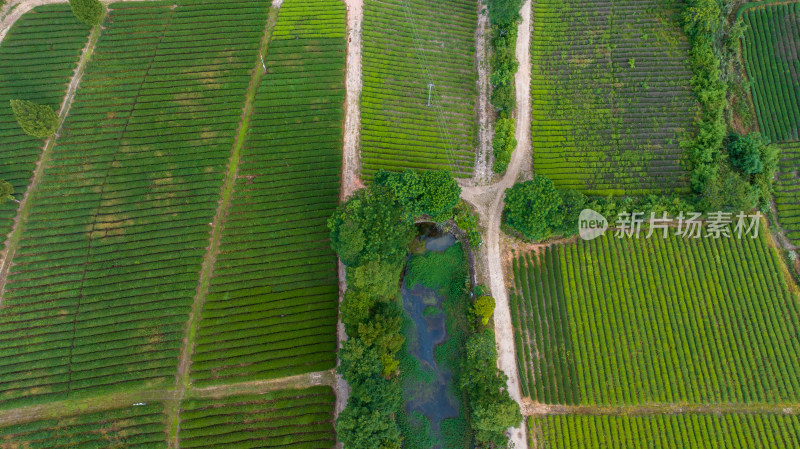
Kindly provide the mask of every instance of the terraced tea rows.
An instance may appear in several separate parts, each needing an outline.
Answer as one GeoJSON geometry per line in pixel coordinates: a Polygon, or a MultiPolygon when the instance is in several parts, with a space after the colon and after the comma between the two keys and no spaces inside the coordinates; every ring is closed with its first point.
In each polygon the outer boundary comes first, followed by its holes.
{"type": "Polygon", "coordinates": [[[380,168],[399,171],[406,168],[423,169],[449,169],[454,166],[458,176],[470,176],[474,162],[476,75],[474,56],[474,35],[477,24],[476,3],[468,0],[444,0],[434,4],[420,0],[366,0],[364,4],[361,114],[362,118],[361,140],[363,168],[362,177],[368,179],[380,168]],[[427,106],[429,83],[433,84],[431,106],[427,106]]]}
{"type": "Polygon", "coordinates": [[[67,418],[38,421],[7,427],[0,427],[0,447],[5,448],[118,448],[157,449],[166,448],[165,418],[163,405],[156,403],[129,407],[123,409],[111,410],[96,413],[82,414],[67,418]]]}
{"type": "Polygon", "coordinates": [[[329,449],[336,443],[332,425],[335,397],[330,387],[314,387],[303,390],[286,390],[251,396],[238,396],[207,400],[191,400],[184,403],[181,411],[180,448],[257,448],[290,447],[298,449],[329,449]]]}
{"type": "Polygon", "coordinates": [[[559,403],[604,404],[671,403],[737,403],[797,401],[800,396],[800,374],[796,362],[800,353],[800,303],[785,281],[776,252],[767,245],[763,235],[757,239],[684,239],[680,238],[620,239],[609,237],[557,247],[537,261],[530,255],[519,256],[514,263],[513,316],[518,335],[517,348],[528,395],[538,402],[559,403]]]}
{"type": "Polygon", "coordinates": [[[690,135],[697,106],[689,85],[691,74],[687,67],[688,42],[678,23],[678,18],[683,2],[676,0],[610,0],[587,2],[571,0],[541,0],[534,3],[533,33],[531,43],[532,73],[531,77],[532,141],[535,172],[549,176],[559,188],[574,188],[591,194],[637,194],[687,190],[687,178],[683,151],[679,146],[679,138],[690,135]]]}
{"type": "Polygon", "coordinates": [[[786,449],[800,447],[800,419],[796,416],[762,415],[659,415],[634,417],[620,416],[552,416],[545,419],[532,420],[530,424],[531,434],[538,441],[530,447],[556,449],[598,449],[602,448],[635,449],[646,447],[650,449],[684,448],[703,449],[786,449]]]}
{"type": "Polygon", "coordinates": [[[775,183],[775,201],[778,213],[778,218],[781,226],[785,231],[787,237],[796,245],[800,245],[800,171],[800,143],[781,144],[781,159],[775,183]]]}
{"type": "Polygon", "coordinates": [[[266,20],[267,2],[186,0],[176,2],[115,3],[105,21],[103,31],[39,187],[31,199],[32,207],[6,286],[0,323],[0,405],[5,407],[145,386],[172,385],[190,306],[197,287],[199,271],[233,141],[266,20]]]}
{"type": "Polygon", "coordinates": [[[345,46],[345,6],[338,0],[287,0],[282,4],[266,59],[267,72],[256,95],[254,113],[239,165],[239,172],[217,259],[198,334],[198,344],[192,367],[192,378],[197,384],[277,377],[332,368],[335,362],[338,293],[336,257],[328,240],[327,220],[337,205],[341,163],[345,46]]]}
{"type": "Polygon", "coordinates": [[[762,133],[775,141],[800,140],[800,62],[797,55],[800,50],[800,3],[792,3],[765,5],[756,5],[743,11],[742,17],[747,27],[744,39],[744,56],[747,72],[752,84],[752,93],[755,110],[762,133]]]}
{"type": "MultiPolygon", "coordinates": [[[[83,48],[87,45],[90,28],[75,20],[67,4],[39,6],[17,21],[0,44],[0,133],[0,177],[14,186],[17,198],[21,198],[30,182],[32,173],[42,151],[43,141],[25,134],[16,122],[9,103],[10,99],[23,99],[51,106],[57,112],[60,107],[83,48]]],[[[15,202],[3,202],[0,206],[0,239],[4,241],[12,225],[18,206],[15,202]]]]}

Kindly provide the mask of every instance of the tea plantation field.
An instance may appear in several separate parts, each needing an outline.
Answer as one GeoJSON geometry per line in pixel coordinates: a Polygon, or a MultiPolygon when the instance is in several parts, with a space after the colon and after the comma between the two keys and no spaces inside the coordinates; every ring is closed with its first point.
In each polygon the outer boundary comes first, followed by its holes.
{"type": "Polygon", "coordinates": [[[781,158],[775,184],[775,199],[780,225],[786,232],[786,236],[796,245],[800,245],[800,170],[800,142],[780,144],[781,158]]]}
{"type": "Polygon", "coordinates": [[[164,406],[158,402],[150,404],[79,415],[65,418],[36,421],[12,426],[0,426],[0,448],[48,448],[52,449],[69,448],[120,448],[127,447],[141,449],[157,449],[166,448],[164,406]]]}
{"type": "Polygon", "coordinates": [[[468,0],[445,0],[434,3],[417,0],[366,0],[364,4],[361,107],[362,123],[361,135],[362,177],[369,179],[377,169],[401,170],[405,168],[424,169],[452,169],[457,176],[470,176],[475,157],[475,100],[477,93],[474,54],[474,36],[477,23],[477,4],[468,0]],[[431,106],[427,106],[429,83],[433,84],[431,106]]]}
{"type": "Polygon", "coordinates": [[[636,449],[644,447],[651,449],[687,448],[700,449],[786,449],[800,447],[800,419],[796,416],[764,415],[727,415],[693,415],[617,416],[552,416],[547,418],[531,420],[530,425],[531,435],[538,441],[530,447],[556,449],[572,449],[576,448],[591,449],[609,448],[622,449],[636,449]]]}
{"type": "Polygon", "coordinates": [[[693,135],[693,120],[697,107],[689,83],[692,76],[686,65],[689,45],[678,21],[683,2],[676,0],[609,0],[586,2],[571,0],[544,0],[534,2],[531,48],[532,72],[531,78],[532,138],[535,171],[552,179],[558,187],[575,189],[594,194],[628,194],[659,193],[688,190],[683,150],[679,147],[679,138],[693,135]]]}
{"type": "Polygon", "coordinates": [[[794,284],[788,285],[777,254],[763,235],[757,239],[719,238],[684,239],[679,237],[640,239],[606,237],[548,248],[538,258],[533,254],[519,254],[513,263],[514,283],[511,300],[519,362],[522,368],[523,394],[543,403],[621,405],[649,403],[690,403],[695,404],[796,402],[800,396],[800,373],[796,362],[800,353],[800,305],[794,284]]]}
{"type": "Polygon", "coordinates": [[[329,386],[296,390],[284,390],[257,395],[241,396],[232,396],[220,399],[196,399],[183,402],[181,413],[180,448],[269,448],[328,449],[334,446],[336,441],[332,423],[335,397],[329,386]]]}
{"type": "Polygon", "coordinates": [[[797,55],[800,50],[800,2],[781,2],[780,4],[760,5],[756,4],[743,10],[741,16],[747,26],[743,43],[744,57],[748,76],[752,84],[752,95],[756,114],[762,133],[774,141],[800,140],[800,62],[797,55]]]}
{"type": "Polygon", "coordinates": [[[6,283],[0,326],[0,400],[4,406],[92,394],[133,387],[173,384],[189,310],[198,282],[198,273],[209,237],[209,226],[217,206],[222,182],[265,22],[267,8],[255,2],[229,1],[222,12],[217,2],[189,0],[177,2],[119,3],[111,9],[60,136],[48,160],[38,189],[31,198],[32,207],[6,283]]]}
{"type": "Polygon", "coordinates": [[[268,69],[255,98],[255,108],[239,164],[239,171],[221,241],[221,251],[217,259],[198,334],[198,343],[192,367],[192,379],[197,384],[277,377],[332,368],[335,362],[338,291],[336,258],[328,241],[327,219],[337,206],[340,177],[344,91],[345,7],[339,0],[287,1],[282,5],[265,60],[268,69]]]}
{"type": "MultiPolygon", "coordinates": [[[[17,198],[21,198],[27,187],[43,146],[42,140],[29,136],[23,132],[14,119],[9,100],[14,99],[23,99],[50,106],[58,112],[82,50],[88,43],[90,28],[72,17],[68,4],[39,6],[18,20],[0,44],[0,143],[0,178],[12,184],[17,198]]],[[[18,204],[4,201],[0,207],[0,239],[4,240],[11,228],[18,204]]]]}

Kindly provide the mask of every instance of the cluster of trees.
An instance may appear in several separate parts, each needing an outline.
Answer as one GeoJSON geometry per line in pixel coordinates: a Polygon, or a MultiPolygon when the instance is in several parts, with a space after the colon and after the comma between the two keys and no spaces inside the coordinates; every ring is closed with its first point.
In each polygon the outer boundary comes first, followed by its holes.
{"type": "MultiPolygon", "coordinates": [[[[340,363],[338,371],[352,388],[347,406],[337,419],[336,428],[339,440],[349,449],[399,449],[402,444],[402,433],[394,417],[403,405],[402,387],[398,380],[399,370],[398,352],[404,343],[401,327],[403,314],[398,297],[402,272],[409,244],[416,234],[414,220],[422,216],[437,220],[449,219],[459,203],[460,188],[448,171],[415,173],[411,170],[399,173],[378,171],[370,186],[357,192],[337,209],[328,221],[332,246],[346,266],[347,288],[340,311],[348,338],[339,352],[340,363]]],[[[469,401],[470,419],[476,441],[481,447],[506,447],[505,429],[518,424],[521,418],[518,406],[505,391],[506,379],[497,369],[494,338],[489,330],[469,336],[468,345],[472,350],[463,361],[464,374],[460,385],[469,401]]],[[[494,300],[481,289],[480,296],[469,310],[481,327],[488,323],[494,309],[494,300]]]]}
{"type": "Polygon", "coordinates": [[[427,215],[433,220],[445,219],[459,201],[460,188],[448,171],[417,172],[409,171],[399,173],[379,171],[370,186],[357,192],[337,209],[328,222],[332,245],[346,267],[347,289],[341,307],[341,317],[349,338],[339,352],[340,365],[338,371],[352,388],[346,409],[339,416],[336,426],[339,438],[346,447],[356,449],[369,448],[400,449],[401,432],[393,417],[402,405],[402,389],[397,379],[399,362],[397,355],[404,341],[401,331],[402,311],[396,300],[408,244],[415,235],[414,218],[427,215]]]}
{"type": "Polygon", "coordinates": [[[750,136],[733,135],[728,138],[728,128],[725,113],[729,107],[728,94],[729,83],[724,80],[733,78],[727,71],[730,55],[735,54],[739,39],[743,36],[743,27],[740,21],[730,26],[726,17],[734,2],[714,0],[689,0],[683,12],[684,28],[689,37],[691,46],[689,63],[694,73],[691,83],[693,90],[701,106],[697,136],[686,144],[692,169],[690,184],[696,196],[693,200],[698,210],[750,210],[760,202],[766,203],[772,193],[772,185],[778,157],[777,148],[770,146],[757,132],[750,136]],[[745,155],[740,148],[748,147],[745,155]],[[727,139],[727,153],[725,143],[727,139]]]}
{"type": "Polygon", "coordinates": [[[79,20],[91,26],[98,25],[102,20],[106,12],[105,6],[98,0],[69,0],[70,6],[73,13],[79,20]]]}
{"type": "Polygon", "coordinates": [[[578,216],[588,203],[587,197],[578,191],[572,190],[559,190],[549,178],[543,175],[535,175],[532,180],[516,184],[505,192],[505,201],[504,216],[508,226],[528,239],[535,240],[542,240],[552,236],[561,235],[568,236],[577,233],[578,216]]]}
{"type": "Polygon", "coordinates": [[[504,173],[507,167],[516,144],[515,133],[515,121],[509,116],[516,106],[514,76],[519,67],[515,54],[517,35],[517,23],[520,17],[519,11],[522,5],[522,0],[489,0],[488,9],[491,26],[491,39],[492,55],[490,60],[492,69],[490,80],[492,87],[491,101],[497,114],[493,147],[495,158],[493,169],[496,173],[504,173]]]}

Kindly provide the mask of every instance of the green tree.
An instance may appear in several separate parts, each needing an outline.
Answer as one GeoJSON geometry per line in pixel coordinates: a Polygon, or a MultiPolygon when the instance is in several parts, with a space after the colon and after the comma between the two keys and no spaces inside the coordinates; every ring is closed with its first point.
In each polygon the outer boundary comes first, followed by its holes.
{"type": "Polygon", "coordinates": [[[748,211],[754,208],[759,198],[759,191],[737,173],[727,169],[712,181],[707,183],[700,195],[699,204],[700,210],[713,211],[748,211]]]}
{"type": "Polygon", "coordinates": [[[339,416],[336,425],[337,437],[347,449],[401,449],[401,436],[400,431],[392,416],[359,404],[349,404],[339,416]]]}
{"type": "Polygon", "coordinates": [[[481,444],[480,447],[486,447],[505,448],[508,444],[508,439],[505,433],[508,428],[518,426],[522,420],[522,416],[518,404],[506,394],[504,395],[498,395],[491,401],[480,402],[473,404],[472,417],[472,426],[475,432],[475,439],[481,444]]]}
{"type": "Polygon", "coordinates": [[[360,265],[349,267],[346,272],[346,277],[349,288],[354,288],[361,291],[367,295],[379,299],[389,299],[393,298],[397,295],[399,282],[403,266],[395,261],[384,261],[375,255],[371,255],[363,260],[360,265]]]}
{"type": "Polygon", "coordinates": [[[578,221],[581,211],[586,208],[589,199],[579,191],[570,189],[571,190],[560,190],[561,204],[559,208],[559,212],[562,218],[560,225],[554,227],[554,233],[565,236],[571,236],[577,234],[578,230],[578,221]]]}
{"type": "Polygon", "coordinates": [[[55,133],[58,121],[58,117],[51,107],[46,105],[38,105],[30,101],[11,99],[10,104],[16,120],[25,133],[38,138],[48,138],[55,133]]]}
{"type": "Polygon", "coordinates": [[[340,205],[328,221],[330,231],[331,245],[346,266],[360,265],[362,259],[378,257],[385,261],[396,262],[404,257],[407,244],[414,232],[413,222],[403,218],[403,211],[397,206],[393,192],[379,186],[371,186],[370,188],[360,190],[344,203],[340,205]]]}
{"type": "Polygon", "coordinates": [[[509,25],[516,22],[520,16],[519,12],[524,0],[489,0],[488,7],[491,24],[502,25],[509,25]]]}
{"type": "Polygon", "coordinates": [[[0,202],[9,201],[7,200],[14,201],[18,201],[13,197],[14,189],[13,185],[6,181],[0,179],[0,202]]]}
{"type": "Polygon", "coordinates": [[[402,312],[392,303],[381,303],[376,305],[377,311],[368,321],[360,323],[358,327],[359,338],[366,344],[375,348],[383,367],[381,371],[383,376],[388,377],[395,375],[400,364],[395,355],[401,348],[406,338],[401,334],[402,322],[402,312]]]}
{"type": "Polygon", "coordinates": [[[493,167],[493,171],[497,173],[505,173],[513,152],[517,144],[514,134],[515,132],[515,122],[513,118],[501,118],[496,121],[495,132],[492,143],[495,160],[493,167]]]}
{"type": "Polygon", "coordinates": [[[99,24],[106,12],[105,7],[99,0],[69,0],[70,6],[74,15],[82,22],[86,23],[87,25],[94,26],[99,24]]]}
{"type": "Polygon", "coordinates": [[[420,176],[424,194],[421,200],[423,212],[436,221],[442,220],[448,218],[454,207],[458,204],[461,192],[461,189],[454,178],[451,172],[446,170],[424,171],[420,176]]]}
{"type": "Polygon", "coordinates": [[[345,330],[348,336],[353,337],[358,336],[358,325],[369,318],[372,309],[377,302],[377,298],[368,295],[363,291],[351,288],[348,288],[345,293],[340,307],[341,319],[345,327],[345,330]]]}
{"type": "Polygon", "coordinates": [[[769,140],[756,131],[745,136],[737,134],[731,134],[728,146],[728,151],[732,165],[746,174],[751,175],[762,173],[765,167],[765,162],[761,157],[767,155],[763,148],[769,145],[769,140]]]}
{"type": "Polygon", "coordinates": [[[475,312],[476,316],[480,319],[482,325],[487,326],[494,312],[495,306],[495,301],[493,297],[489,296],[480,296],[475,300],[474,307],[475,312]]]}
{"type": "Polygon", "coordinates": [[[541,240],[551,236],[554,229],[562,225],[563,217],[560,210],[562,203],[561,196],[550,179],[542,175],[535,175],[531,181],[516,184],[511,188],[506,190],[505,197],[505,207],[504,211],[507,223],[513,229],[521,233],[527,238],[534,240],[541,240]]]}

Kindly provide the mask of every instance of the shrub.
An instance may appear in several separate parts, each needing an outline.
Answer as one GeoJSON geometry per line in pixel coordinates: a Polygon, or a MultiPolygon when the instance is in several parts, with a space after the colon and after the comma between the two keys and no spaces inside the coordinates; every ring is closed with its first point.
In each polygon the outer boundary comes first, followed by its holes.
{"type": "Polygon", "coordinates": [[[69,0],[70,6],[74,15],[81,21],[91,26],[94,26],[99,24],[105,14],[105,6],[98,0],[69,0]]]}
{"type": "Polygon", "coordinates": [[[495,305],[495,301],[493,297],[489,296],[480,296],[475,300],[474,307],[475,312],[476,316],[480,319],[482,325],[484,326],[488,325],[489,321],[492,316],[494,312],[495,305]]]}
{"type": "Polygon", "coordinates": [[[25,100],[19,100],[11,99],[10,103],[16,120],[25,133],[38,138],[48,138],[55,133],[58,121],[58,117],[51,107],[46,105],[38,105],[32,102],[25,100]]]}
{"type": "Polygon", "coordinates": [[[542,175],[535,175],[533,180],[515,184],[512,188],[506,190],[504,214],[509,226],[530,240],[541,240],[553,235],[554,228],[561,227],[563,218],[560,211],[562,203],[561,196],[550,179],[542,175]]]}
{"type": "Polygon", "coordinates": [[[492,143],[495,159],[493,167],[493,171],[501,174],[505,172],[510,161],[513,152],[517,144],[517,142],[514,136],[515,130],[515,121],[511,118],[499,118],[496,123],[495,132],[492,143]]]}

